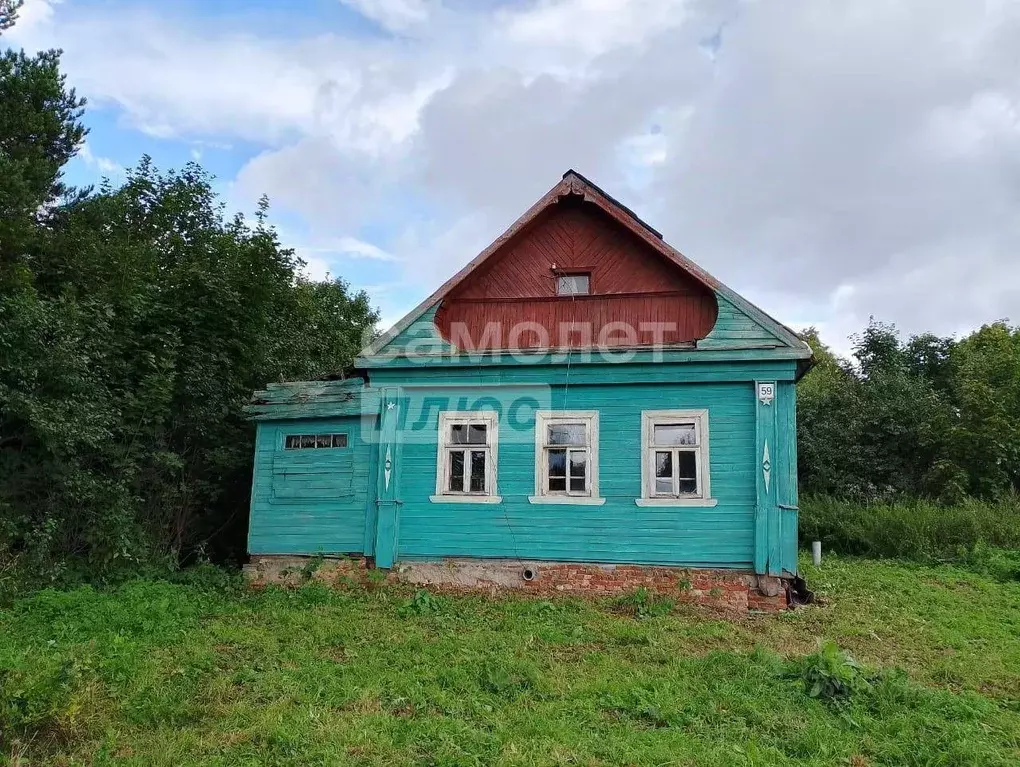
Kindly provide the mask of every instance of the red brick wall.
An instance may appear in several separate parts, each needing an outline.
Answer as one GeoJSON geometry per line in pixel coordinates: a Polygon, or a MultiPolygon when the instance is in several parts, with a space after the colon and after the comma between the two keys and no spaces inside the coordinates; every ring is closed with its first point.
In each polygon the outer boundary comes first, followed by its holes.
{"type": "MultiPolygon", "coordinates": [[[[776,596],[766,596],[759,588],[759,578],[753,574],[736,571],[629,565],[604,565],[542,562],[526,563],[497,560],[463,560],[453,559],[438,563],[402,563],[383,578],[388,582],[404,582],[446,590],[521,591],[536,595],[564,594],[595,597],[619,596],[641,587],[683,603],[693,603],[733,611],[780,611],[788,606],[786,592],[778,578],[762,578],[762,585],[770,587],[776,596]],[[527,567],[538,574],[533,581],[525,581],[522,574],[527,567]]],[[[363,558],[323,559],[311,573],[304,571],[309,558],[274,556],[252,557],[252,563],[245,568],[249,579],[256,587],[272,583],[296,586],[310,578],[333,584],[371,583],[366,573],[370,564],[363,558]]]]}
{"type": "Polygon", "coordinates": [[[731,571],[621,565],[613,567],[578,564],[539,565],[539,574],[536,580],[523,582],[524,590],[532,593],[551,594],[559,593],[594,596],[616,596],[642,587],[679,601],[741,611],[754,610],[777,611],[787,608],[786,589],[780,589],[778,596],[770,597],[758,593],[756,576],[731,571]]]}

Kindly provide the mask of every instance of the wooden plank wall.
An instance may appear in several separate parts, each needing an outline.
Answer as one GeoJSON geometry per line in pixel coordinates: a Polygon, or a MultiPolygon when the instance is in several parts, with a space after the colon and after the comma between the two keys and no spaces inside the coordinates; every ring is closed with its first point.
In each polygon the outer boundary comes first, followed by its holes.
{"type": "MultiPolygon", "coordinates": [[[[418,441],[404,443],[398,550],[398,559],[437,558],[448,556],[517,558],[749,568],[753,562],[756,459],[753,385],[752,381],[688,383],[555,386],[551,394],[553,409],[598,410],[600,414],[600,483],[604,506],[532,505],[527,498],[534,493],[534,439],[500,439],[497,486],[504,501],[499,504],[430,503],[429,496],[435,493],[436,446],[418,441]],[[712,490],[719,503],[714,507],[637,507],[633,500],[641,496],[640,410],[709,408],[712,490]]],[[[421,407],[434,390],[405,389],[411,411],[421,407]]],[[[445,395],[452,399],[478,396],[476,388],[444,388],[445,395]]]]}
{"type": "Polygon", "coordinates": [[[697,343],[699,349],[768,348],[787,345],[724,297],[718,295],[718,316],[714,326],[706,337],[697,343]]]}
{"type": "MultiPolygon", "coordinates": [[[[552,409],[600,411],[600,491],[606,502],[599,506],[543,505],[528,502],[534,491],[534,420],[527,415],[516,425],[526,433],[511,435],[502,422],[498,464],[499,504],[432,503],[428,497],[435,494],[436,440],[404,439],[395,457],[394,560],[435,559],[450,556],[538,559],[738,568],[752,568],[755,558],[756,512],[761,492],[755,380],[777,380],[771,497],[790,507],[797,503],[793,360],[734,364],[634,365],[579,366],[568,372],[565,366],[450,369],[380,370],[373,374],[375,387],[398,387],[400,404],[418,419],[427,412],[426,435],[438,431],[437,400],[472,402],[483,396],[499,401],[501,388],[550,382],[545,399],[552,409]],[[715,507],[637,507],[633,501],[641,495],[640,417],[643,409],[708,409],[711,446],[710,467],[715,507]]],[[[257,554],[371,554],[376,532],[375,490],[381,475],[374,455],[376,434],[362,440],[361,428],[376,429],[376,423],[359,417],[259,423],[248,551],[257,554]],[[326,433],[348,431],[349,448],[336,450],[283,451],[283,439],[287,433],[326,433]]],[[[783,571],[796,572],[796,509],[779,514],[779,540],[767,531],[766,550],[779,549],[783,571]]]]}
{"type": "MultiPolygon", "coordinates": [[[[642,322],[662,322],[674,326],[661,339],[668,343],[689,342],[707,336],[716,319],[716,295],[589,204],[568,197],[545,214],[447,296],[435,317],[442,338],[458,343],[464,336],[473,340],[472,348],[529,348],[546,344],[539,343],[540,333],[529,334],[517,344],[509,343],[514,326],[531,322],[545,327],[550,346],[583,345],[561,338],[562,323],[585,323],[592,328],[588,344],[599,339],[601,328],[611,323],[625,323],[639,330],[642,322]],[[591,273],[591,295],[574,297],[557,296],[554,266],[567,272],[586,271],[591,273]],[[486,335],[485,328],[495,323],[500,329],[498,336],[486,335]]],[[[619,334],[603,336],[608,345],[632,345],[634,340],[619,334]]],[[[656,340],[650,330],[638,336],[637,343],[650,343],[656,340]]]]}
{"type": "Polygon", "coordinates": [[[362,418],[349,417],[319,420],[260,422],[257,433],[248,550],[254,554],[331,554],[364,553],[366,548],[366,520],[375,496],[370,494],[371,447],[362,437],[362,418]],[[287,434],[338,433],[348,433],[348,448],[285,451],[284,439],[287,434]]]}

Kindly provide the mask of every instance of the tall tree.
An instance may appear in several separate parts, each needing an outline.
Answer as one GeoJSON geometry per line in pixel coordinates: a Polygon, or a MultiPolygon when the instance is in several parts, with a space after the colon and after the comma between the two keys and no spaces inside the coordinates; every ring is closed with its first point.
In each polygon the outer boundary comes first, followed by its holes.
{"type": "Polygon", "coordinates": [[[15,559],[23,569],[54,576],[74,571],[97,575],[144,564],[173,564],[191,552],[214,549],[221,556],[242,554],[254,431],[240,410],[253,391],[269,381],[339,375],[352,365],[359,340],[378,320],[365,293],[353,293],[344,281],[312,282],[300,276],[301,263],[267,224],[264,206],[253,226],[239,216],[228,219],[207,174],[194,163],[174,172],[159,172],[146,157],[121,186],[71,193],[61,183],[61,170],[86,135],[80,121],[83,105],[59,73],[59,53],[0,55],[0,560],[15,559]]]}
{"type": "Polygon", "coordinates": [[[45,221],[57,201],[68,191],[61,181],[61,169],[77,150],[87,133],[81,122],[85,102],[69,87],[59,69],[60,51],[45,51],[31,58],[22,51],[7,50],[0,54],[0,285],[14,278],[14,267],[29,257],[31,242],[37,233],[36,225],[45,221]]]}

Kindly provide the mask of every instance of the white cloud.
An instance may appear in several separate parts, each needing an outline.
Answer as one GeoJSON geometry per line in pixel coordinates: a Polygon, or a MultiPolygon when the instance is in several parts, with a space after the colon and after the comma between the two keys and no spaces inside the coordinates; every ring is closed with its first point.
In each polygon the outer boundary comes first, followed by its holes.
{"type": "Polygon", "coordinates": [[[343,4],[349,6],[365,17],[380,24],[385,29],[398,32],[407,30],[425,22],[429,16],[429,4],[424,0],[340,0],[343,4]]]}
{"type": "Polygon", "coordinates": [[[341,257],[360,258],[382,261],[399,261],[397,257],[372,244],[347,235],[329,243],[319,243],[301,248],[301,252],[314,253],[334,253],[341,257]]]}
{"type": "Polygon", "coordinates": [[[5,37],[20,45],[25,45],[29,43],[35,34],[44,29],[50,24],[54,14],[54,7],[60,4],[62,0],[27,0],[19,10],[16,25],[5,33],[5,37]]]}
{"type": "Polygon", "coordinates": [[[334,245],[365,227],[390,234],[371,245],[399,258],[392,267],[410,305],[475,254],[572,165],[637,210],[683,251],[783,320],[816,322],[830,335],[851,332],[873,314],[912,330],[951,332],[1020,311],[1020,141],[1020,86],[1015,53],[1020,47],[1020,3],[960,0],[745,0],[540,0],[521,6],[394,0],[343,0],[393,35],[356,38],[336,29],[296,40],[229,34],[160,22],[141,13],[112,15],[40,11],[30,33],[63,44],[71,77],[93,101],[117,106],[128,124],[168,135],[262,144],[234,181],[233,194],[250,201],[267,191],[277,206],[302,217],[316,241],[334,245]]]}
{"type": "Polygon", "coordinates": [[[109,158],[95,155],[92,151],[88,143],[83,143],[79,148],[77,157],[88,166],[96,170],[101,174],[112,177],[120,177],[125,175],[126,171],[124,167],[115,161],[109,158]]]}

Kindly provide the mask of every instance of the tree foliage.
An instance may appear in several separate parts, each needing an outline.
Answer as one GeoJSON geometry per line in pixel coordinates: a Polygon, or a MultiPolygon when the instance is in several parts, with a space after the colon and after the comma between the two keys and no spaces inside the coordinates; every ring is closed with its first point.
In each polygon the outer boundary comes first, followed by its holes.
{"type": "Polygon", "coordinates": [[[960,341],[924,334],[903,340],[893,326],[872,321],[852,342],[852,360],[840,360],[821,345],[815,332],[807,333],[819,364],[799,383],[799,452],[802,489],[859,500],[885,500],[902,496],[954,501],[968,495],[993,499],[1020,488],[1020,330],[1002,321],[985,326],[960,341]]]}
{"type": "Polygon", "coordinates": [[[254,390],[269,381],[321,378],[348,370],[364,334],[378,319],[365,293],[353,293],[343,280],[309,281],[300,275],[301,263],[265,222],[265,204],[254,222],[227,217],[207,174],[194,163],[179,171],[161,172],[145,157],[121,185],[74,193],[60,185],[60,170],[85,135],[80,120],[82,103],[60,78],[56,52],[31,58],[11,53],[0,59],[0,251],[4,264],[0,304],[0,561],[15,559],[37,572],[58,573],[71,566],[95,575],[154,562],[171,563],[202,548],[221,557],[243,554],[254,431],[240,411],[254,390]]]}
{"type": "Polygon", "coordinates": [[[13,26],[17,19],[19,10],[23,6],[24,0],[0,0],[0,32],[1,32],[13,26]]]}

